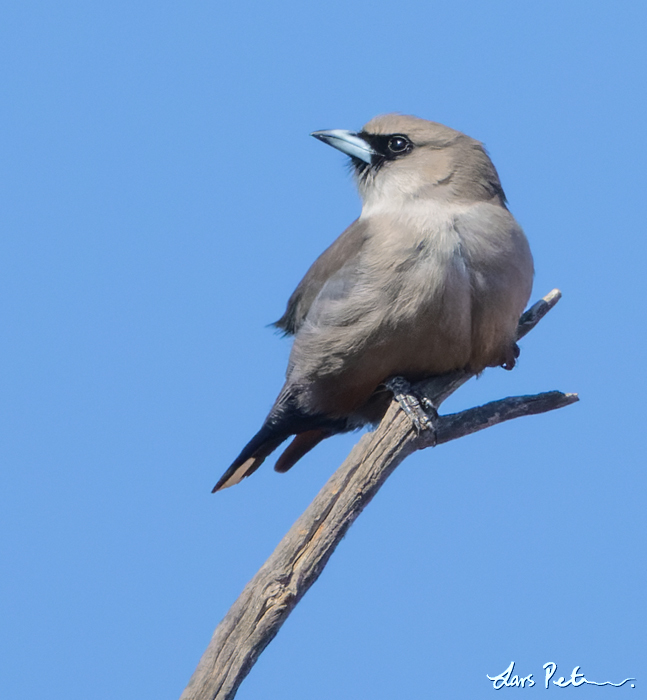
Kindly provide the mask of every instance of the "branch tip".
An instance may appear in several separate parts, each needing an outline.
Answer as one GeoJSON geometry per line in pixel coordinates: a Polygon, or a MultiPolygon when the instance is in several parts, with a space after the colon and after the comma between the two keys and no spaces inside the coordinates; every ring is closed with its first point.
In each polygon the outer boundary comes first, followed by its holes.
{"type": "Polygon", "coordinates": [[[519,321],[517,332],[517,339],[520,339],[536,326],[539,321],[554,307],[561,298],[561,290],[554,289],[539,300],[523,313],[519,321]]]}

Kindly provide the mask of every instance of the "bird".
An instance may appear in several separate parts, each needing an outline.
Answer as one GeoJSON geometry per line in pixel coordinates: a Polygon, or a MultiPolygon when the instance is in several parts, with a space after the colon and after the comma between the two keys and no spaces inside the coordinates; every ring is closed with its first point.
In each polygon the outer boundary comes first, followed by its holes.
{"type": "Polygon", "coordinates": [[[487,367],[513,368],[517,359],[516,328],[531,293],[534,271],[533,259],[525,233],[510,212],[498,174],[482,143],[450,127],[413,116],[391,113],[375,117],[358,132],[337,129],[312,132],[312,136],[347,155],[363,205],[359,217],[316,259],[290,297],[284,314],[273,326],[294,339],[283,386],[264,423],[219,480],[212,492],[232,486],[256,471],[263,461],[289,437],[295,436],[276,462],[275,471],[285,472],[326,437],[380,422],[390,403],[389,380],[395,377],[409,383],[463,368],[479,374],[487,367]]]}

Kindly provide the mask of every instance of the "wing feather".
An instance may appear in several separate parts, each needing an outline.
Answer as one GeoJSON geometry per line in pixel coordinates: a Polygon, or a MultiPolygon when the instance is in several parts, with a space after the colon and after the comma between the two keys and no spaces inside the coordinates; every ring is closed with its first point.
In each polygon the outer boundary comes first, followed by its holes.
{"type": "Polygon", "coordinates": [[[285,335],[293,335],[297,333],[310,309],[311,305],[328,280],[351,260],[359,254],[367,237],[367,224],[358,219],[341,234],[317,259],[310,268],[289,299],[286,310],[282,317],[272,325],[284,331],[285,335]]]}

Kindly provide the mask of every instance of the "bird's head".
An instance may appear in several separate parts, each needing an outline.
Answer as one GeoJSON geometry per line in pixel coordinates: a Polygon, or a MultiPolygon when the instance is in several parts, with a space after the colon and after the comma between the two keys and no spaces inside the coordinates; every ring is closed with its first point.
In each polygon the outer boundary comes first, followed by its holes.
{"type": "Polygon", "coordinates": [[[317,131],[311,135],[350,156],[359,191],[366,206],[387,205],[403,205],[412,200],[431,199],[446,201],[468,202],[497,200],[504,206],[505,197],[495,168],[481,143],[458,131],[437,123],[406,115],[386,114],[372,119],[358,132],[339,130],[317,131]]]}

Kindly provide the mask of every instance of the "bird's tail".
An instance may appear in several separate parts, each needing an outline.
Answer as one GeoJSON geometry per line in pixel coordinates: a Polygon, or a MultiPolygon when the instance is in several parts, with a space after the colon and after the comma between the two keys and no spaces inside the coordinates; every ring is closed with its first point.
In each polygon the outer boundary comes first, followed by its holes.
{"type": "Polygon", "coordinates": [[[324,439],[332,435],[334,431],[322,429],[310,430],[297,434],[281,455],[277,461],[274,468],[278,473],[285,473],[300,459],[324,439]]]}
{"type": "Polygon", "coordinates": [[[236,484],[257,470],[266,458],[291,435],[297,435],[278,460],[275,469],[280,472],[284,472],[291,468],[298,460],[324,439],[336,433],[352,430],[356,426],[350,426],[346,418],[331,418],[320,414],[316,415],[308,414],[298,407],[289,387],[285,386],[262,427],[243,449],[240,454],[223,475],[211,492],[215,492],[236,484]]]}
{"type": "Polygon", "coordinates": [[[222,476],[213,489],[212,493],[239,483],[244,478],[252,474],[277,447],[289,437],[290,432],[281,432],[277,434],[276,429],[266,423],[262,427],[243,449],[240,454],[222,476]]]}

